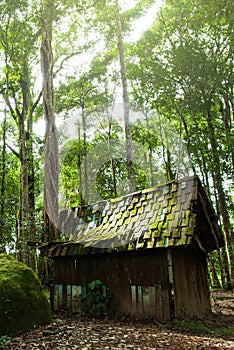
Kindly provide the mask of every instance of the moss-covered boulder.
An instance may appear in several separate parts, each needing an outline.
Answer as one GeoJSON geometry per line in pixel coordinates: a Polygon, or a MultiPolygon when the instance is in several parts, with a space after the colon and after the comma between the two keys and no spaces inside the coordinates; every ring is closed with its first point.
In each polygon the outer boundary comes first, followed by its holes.
{"type": "Polygon", "coordinates": [[[50,305],[43,291],[42,287],[38,278],[34,271],[24,264],[19,262],[13,257],[9,255],[4,255],[0,254],[0,336],[5,335],[13,335],[20,331],[28,330],[38,325],[50,323],[51,321],[51,310],[50,305]]]}

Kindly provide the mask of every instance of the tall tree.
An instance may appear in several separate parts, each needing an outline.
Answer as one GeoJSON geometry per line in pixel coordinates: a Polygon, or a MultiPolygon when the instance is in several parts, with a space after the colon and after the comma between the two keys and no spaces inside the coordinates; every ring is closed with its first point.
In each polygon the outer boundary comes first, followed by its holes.
{"type": "Polygon", "coordinates": [[[34,205],[32,208],[29,203],[29,187],[34,181],[33,177],[29,177],[29,170],[32,166],[33,155],[28,147],[28,143],[31,137],[31,131],[28,122],[32,115],[39,100],[34,101],[34,97],[32,93],[32,81],[31,77],[32,69],[32,61],[36,56],[36,42],[38,35],[37,31],[32,20],[36,7],[32,9],[26,2],[22,1],[17,4],[13,1],[2,7],[1,16],[2,16],[1,29],[1,44],[5,54],[6,74],[5,89],[3,93],[10,113],[17,127],[18,133],[18,151],[7,145],[19,159],[21,164],[20,181],[19,206],[19,213],[17,239],[17,244],[19,255],[19,259],[34,268],[35,266],[35,259],[27,245],[28,241],[35,240],[35,231],[32,227],[34,224],[34,205]]]}
{"type": "Polygon", "coordinates": [[[5,253],[6,250],[5,245],[4,239],[5,223],[5,208],[6,202],[5,198],[6,188],[6,148],[7,130],[6,125],[7,127],[7,102],[5,102],[9,99],[8,92],[9,85],[8,64],[8,46],[7,48],[8,43],[6,41],[5,57],[5,61],[4,63],[6,68],[5,69],[5,101],[3,125],[2,149],[1,160],[1,189],[0,194],[1,192],[0,209],[0,253],[5,253]]]}
{"type": "Polygon", "coordinates": [[[119,4],[119,0],[115,0],[116,21],[118,48],[120,67],[121,78],[122,84],[123,97],[124,113],[125,130],[126,144],[126,154],[127,164],[129,183],[129,188],[130,192],[135,191],[136,187],[135,175],[133,155],[132,137],[130,120],[129,115],[130,106],[129,101],[128,85],[126,73],[125,57],[124,53],[123,36],[121,21],[119,4]]]}
{"type": "Polygon", "coordinates": [[[198,161],[194,166],[205,180],[209,193],[217,195],[217,211],[223,226],[226,244],[224,251],[226,278],[226,285],[230,287],[233,280],[233,246],[232,239],[233,231],[228,210],[228,198],[224,188],[228,185],[228,178],[233,176],[233,146],[232,133],[233,123],[230,117],[233,112],[232,92],[233,86],[233,7],[231,1],[224,2],[211,0],[205,4],[201,1],[185,1],[181,7],[181,1],[172,1],[168,0],[159,15],[152,27],[139,42],[138,60],[135,66],[135,77],[134,88],[138,100],[144,98],[163,115],[182,123],[183,128],[182,133],[187,141],[191,158],[198,161]],[[141,74],[144,66],[145,75],[141,74]],[[229,135],[228,141],[226,135],[229,135]]]}
{"type": "Polygon", "coordinates": [[[136,187],[133,152],[131,129],[131,125],[129,117],[129,111],[130,105],[129,100],[128,81],[128,77],[125,60],[124,38],[128,35],[131,30],[131,26],[134,20],[142,16],[149,7],[155,1],[146,0],[134,1],[132,8],[129,9],[127,3],[119,0],[115,0],[108,2],[104,8],[95,9],[95,12],[93,22],[103,36],[105,43],[107,52],[112,53],[113,59],[116,65],[116,60],[119,60],[120,70],[119,68],[120,73],[124,111],[125,136],[126,142],[126,156],[128,173],[129,187],[129,191],[134,191],[136,187]],[[125,10],[121,11],[121,7],[125,8],[125,10]]]}
{"type": "MultiPolygon", "coordinates": [[[[66,110],[70,115],[75,114],[77,115],[79,140],[82,135],[83,155],[82,153],[83,174],[83,181],[80,181],[79,188],[80,194],[86,204],[87,204],[92,196],[90,196],[92,189],[89,183],[89,179],[91,176],[87,158],[88,150],[87,132],[90,121],[93,116],[99,116],[103,113],[105,106],[108,102],[109,94],[104,85],[103,85],[99,76],[100,72],[94,66],[94,69],[77,77],[67,77],[66,83],[60,84],[59,88],[56,92],[56,96],[59,101],[57,105],[57,111],[60,112],[66,110]]],[[[80,166],[80,173],[82,170],[80,166]]]]}
{"type": "Polygon", "coordinates": [[[42,240],[50,240],[59,237],[58,228],[58,184],[59,168],[58,161],[58,139],[57,130],[55,122],[54,96],[53,75],[53,64],[52,37],[52,27],[56,9],[54,1],[48,0],[44,0],[42,6],[42,14],[41,19],[42,31],[41,54],[42,84],[42,93],[43,97],[44,113],[46,124],[45,142],[44,161],[44,223],[45,227],[44,230],[46,237],[42,240]]]}

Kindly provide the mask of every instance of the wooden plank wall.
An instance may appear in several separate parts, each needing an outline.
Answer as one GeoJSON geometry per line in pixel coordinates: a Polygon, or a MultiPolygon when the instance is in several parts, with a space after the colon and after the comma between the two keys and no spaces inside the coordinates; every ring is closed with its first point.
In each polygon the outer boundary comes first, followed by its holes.
{"type": "Polygon", "coordinates": [[[56,309],[67,308],[76,311],[78,307],[74,297],[81,288],[85,288],[90,281],[99,279],[106,284],[110,291],[112,296],[109,312],[135,315],[138,317],[145,317],[153,315],[159,320],[169,319],[170,317],[183,318],[199,317],[210,312],[211,309],[207,273],[206,257],[195,253],[191,247],[186,247],[179,247],[171,249],[173,276],[173,284],[174,300],[172,301],[169,279],[168,270],[172,273],[168,267],[167,254],[167,249],[159,249],[141,252],[129,252],[114,254],[104,254],[83,256],[75,258],[69,257],[55,259],[55,280],[54,301],[56,309]]]}
{"type": "Polygon", "coordinates": [[[171,318],[170,302],[169,297],[169,290],[161,290],[161,285],[157,285],[153,286],[131,286],[132,306],[132,310],[131,314],[137,316],[138,318],[153,317],[160,321],[167,320],[171,318]]]}
{"type": "Polygon", "coordinates": [[[153,316],[159,320],[168,320],[171,316],[171,300],[167,261],[167,250],[163,248],[154,250],[146,251],[100,254],[75,257],[59,257],[54,260],[55,276],[55,293],[61,293],[55,296],[54,305],[55,309],[65,308],[77,311],[78,306],[77,299],[81,292],[81,288],[85,288],[90,281],[99,279],[106,284],[112,296],[110,305],[109,312],[135,315],[139,318],[153,316]]]}
{"type": "Polygon", "coordinates": [[[174,275],[174,312],[176,318],[185,318],[200,317],[210,312],[211,308],[209,290],[208,281],[207,264],[205,255],[199,255],[194,252],[190,245],[185,248],[181,247],[172,250],[172,254],[174,275]]]}

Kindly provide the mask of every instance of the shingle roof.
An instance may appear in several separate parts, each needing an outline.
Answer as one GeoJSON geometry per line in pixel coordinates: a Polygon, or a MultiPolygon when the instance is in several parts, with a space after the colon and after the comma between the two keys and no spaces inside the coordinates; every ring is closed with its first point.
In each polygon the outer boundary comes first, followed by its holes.
{"type": "Polygon", "coordinates": [[[50,250],[49,256],[84,254],[88,252],[122,250],[129,250],[153,248],[186,245],[196,241],[200,248],[208,252],[218,248],[222,243],[222,236],[213,210],[197,177],[188,177],[181,180],[172,182],[152,188],[136,192],[120,198],[101,201],[92,205],[74,208],[60,212],[60,224],[62,233],[68,238],[69,242],[57,245],[50,250]]]}

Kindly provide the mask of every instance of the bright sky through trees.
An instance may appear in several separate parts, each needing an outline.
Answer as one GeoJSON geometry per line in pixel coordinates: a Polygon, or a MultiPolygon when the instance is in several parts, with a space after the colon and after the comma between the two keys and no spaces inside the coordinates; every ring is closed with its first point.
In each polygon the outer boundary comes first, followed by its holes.
{"type": "MultiPolygon", "coordinates": [[[[150,7],[145,16],[135,21],[134,26],[133,24],[133,29],[129,37],[129,41],[137,41],[145,30],[151,25],[155,18],[157,12],[163,4],[163,0],[156,0],[154,4],[150,7]]],[[[127,5],[130,9],[133,5],[134,1],[130,1],[127,5]]]]}
{"type": "MultiPolygon", "coordinates": [[[[132,31],[127,39],[128,42],[133,42],[138,40],[142,34],[152,23],[155,19],[157,11],[158,11],[163,4],[163,0],[156,0],[155,2],[149,9],[143,17],[136,20],[132,27],[132,31]]],[[[40,136],[44,136],[44,133],[45,123],[44,119],[40,119],[35,125],[34,123],[34,131],[40,136]]],[[[121,1],[124,3],[120,3],[121,7],[125,10],[130,9],[134,7],[135,1],[131,0],[127,2],[125,1],[121,1]]],[[[86,59],[85,60],[87,60],[87,54],[85,54],[86,59]]]]}

